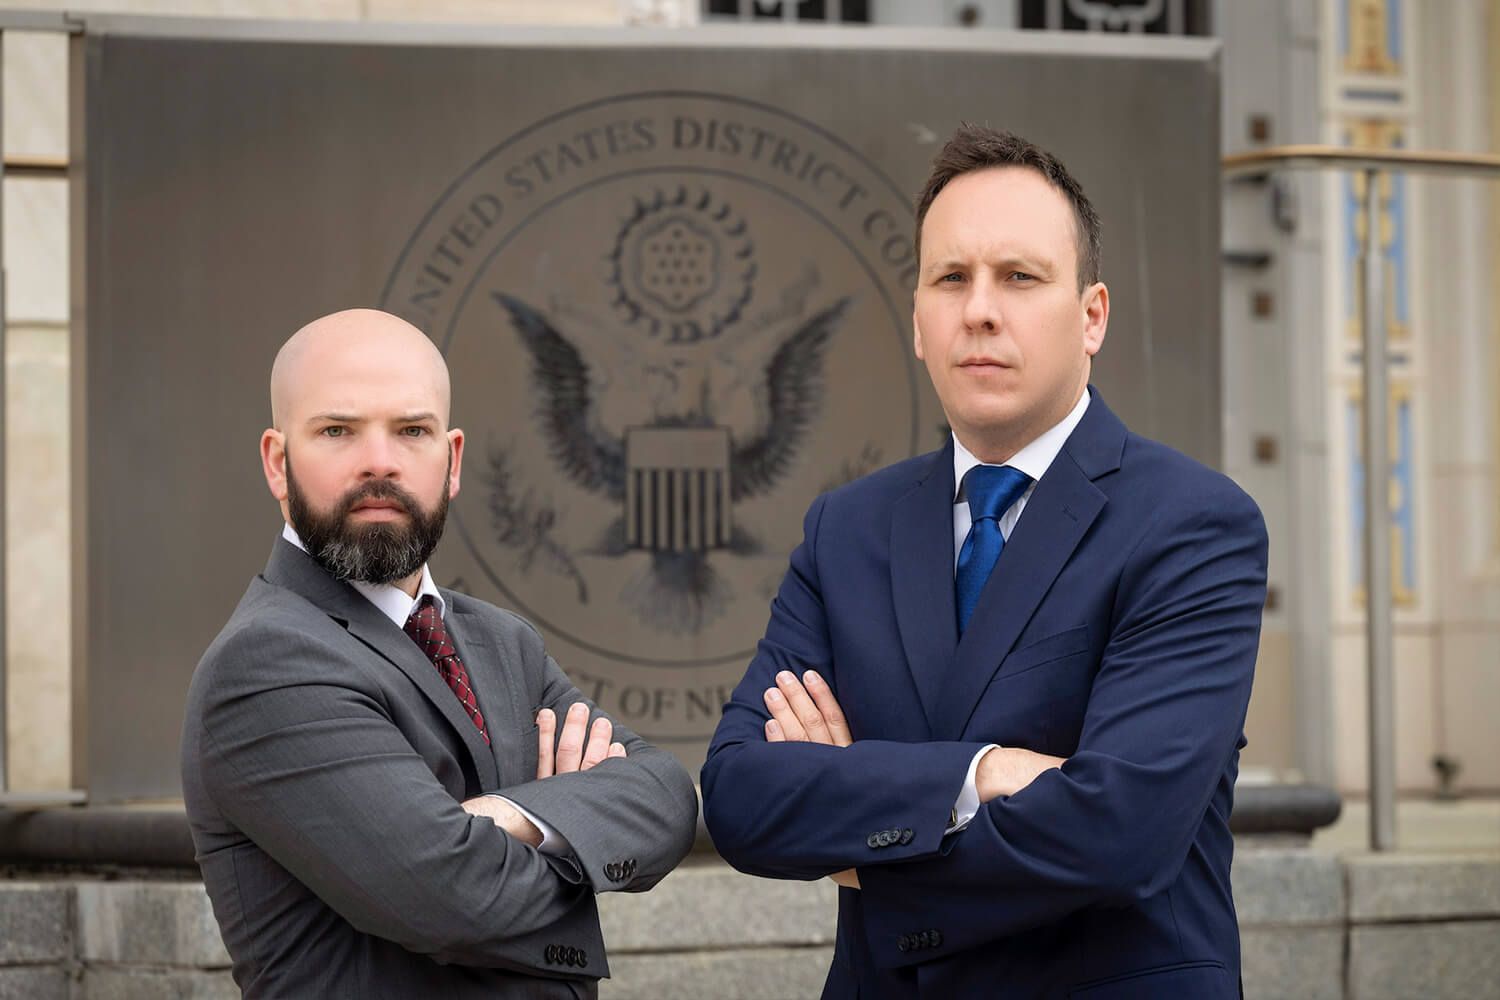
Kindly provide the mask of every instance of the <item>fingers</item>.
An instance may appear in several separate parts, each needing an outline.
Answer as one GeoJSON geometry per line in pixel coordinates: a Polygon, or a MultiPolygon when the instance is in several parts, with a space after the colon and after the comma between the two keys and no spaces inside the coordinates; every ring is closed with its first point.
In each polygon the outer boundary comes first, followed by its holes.
{"type": "Polygon", "coordinates": [[[564,718],[560,737],[556,736],[558,719],[552,709],[543,709],[537,714],[538,736],[537,779],[543,779],[558,774],[588,770],[607,758],[628,756],[623,743],[613,740],[613,727],[611,721],[602,715],[589,724],[590,709],[585,702],[575,702],[568,710],[564,718]]]}
{"type": "Polygon", "coordinates": [[[824,679],[816,671],[811,670],[804,672],[803,679],[805,689],[813,701],[826,725],[831,741],[835,746],[846,747],[853,743],[852,734],[839,704],[832,690],[824,679]]]}
{"type": "Polygon", "coordinates": [[[807,735],[786,697],[779,686],[766,689],[763,697],[766,706],[772,717],[767,724],[767,730],[769,735],[771,725],[775,724],[781,732],[781,741],[807,741],[807,735]]]}
{"type": "Polygon", "coordinates": [[[568,709],[556,753],[556,773],[577,772],[580,768],[585,750],[585,736],[588,728],[589,712],[588,706],[582,702],[576,702],[568,709]]]}
{"type": "Polygon", "coordinates": [[[786,742],[785,737],[780,725],[774,717],[766,721],[765,726],[765,735],[768,742],[786,742]]]}
{"type": "MultiPolygon", "coordinates": [[[[789,671],[782,671],[776,676],[777,690],[782,697],[792,721],[803,734],[802,738],[808,741],[832,746],[834,741],[823,713],[794,674],[789,671]]],[[[773,715],[787,733],[789,739],[797,739],[791,724],[772,708],[773,715]]]]}
{"type": "Polygon", "coordinates": [[[590,729],[588,743],[583,756],[580,769],[586,771],[605,759],[609,751],[612,735],[612,724],[607,718],[600,716],[593,723],[590,729]]]}
{"type": "Polygon", "coordinates": [[[552,776],[554,769],[556,730],[556,715],[551,709],[543,708],[538,713],[536,718],[538,730],[538,749],[536,778],[541,779],[552,776]]]}

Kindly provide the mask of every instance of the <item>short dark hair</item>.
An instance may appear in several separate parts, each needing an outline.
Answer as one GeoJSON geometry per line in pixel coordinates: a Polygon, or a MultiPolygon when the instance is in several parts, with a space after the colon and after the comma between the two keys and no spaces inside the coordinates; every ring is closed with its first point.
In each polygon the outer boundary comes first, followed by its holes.
{"type": "Polygon", "coordinates": [[[956,177],[987,168],[1014,166],[1036,170],[1052,186],[1067,197],[1073,207],[1076,233],[1078,285],[1080,292],[1099,280],[1101,245],[1099,217],[1079,184],[1053,154],[1010,132],[964,122],[936,155],[931,173],[918,199],[916,210],[915,251],[920,262],[922,226],[931,204],[942,190],[956,177]]]}

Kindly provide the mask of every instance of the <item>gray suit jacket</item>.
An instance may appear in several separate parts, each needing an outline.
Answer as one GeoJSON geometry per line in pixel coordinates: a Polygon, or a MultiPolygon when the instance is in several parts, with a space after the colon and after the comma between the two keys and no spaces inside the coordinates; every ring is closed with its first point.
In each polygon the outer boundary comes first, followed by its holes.
{"type": "Polygon", "coordinates": [[[615,725],[629,757],[606,760],[591,770],[536,781],[536,711],[549,706],[560,714],[582,697],[547,653],[536,630],[516,615],[446,590],[447,627],[471,677],[493,744],[488,746],[431,663],[405,633],[351,587],[330,577],[297,547],[278,539],[264,574],[255,580],[195,671],[188,698],[182,749],[183,788],[196,852],[239,986],[247,997],[588,997],[608,972],[593,893],[647,890],[681,860],[693,841],[697,804],[691,781],[673,757],[615,725]],[[461,809],[461,800],[498,789],[569,839],[577,862],[544,856],[461,809]]]}

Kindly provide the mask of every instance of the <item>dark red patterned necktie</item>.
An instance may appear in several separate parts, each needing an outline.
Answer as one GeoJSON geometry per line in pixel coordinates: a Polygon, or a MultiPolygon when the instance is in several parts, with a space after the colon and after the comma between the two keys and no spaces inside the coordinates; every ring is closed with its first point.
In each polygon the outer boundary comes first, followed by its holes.
{"type": "Polygon", "coordinates": [[[432,595],[425,595],[406,623],[405,631],[430,659],[474,723],[487,745],[490,741],[467,672],[447,634],[445,626],[432,595]]]}

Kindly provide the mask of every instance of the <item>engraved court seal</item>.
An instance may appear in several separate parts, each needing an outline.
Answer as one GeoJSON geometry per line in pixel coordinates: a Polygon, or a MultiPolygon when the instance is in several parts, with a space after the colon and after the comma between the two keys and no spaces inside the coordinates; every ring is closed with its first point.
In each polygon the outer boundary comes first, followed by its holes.
{"type": "Polygon", "coordinates": [[[529,617],[579,687],[631,727],[695,764],[766,623],[767,609],[801,534],[801,516],[816,494],[932,445],[935,434],[910,348],[910,293],[915,277],[910,211],[904,195],[860,152],[825,128],[764,104],[724,94],[650,92],[616,96],[561,110],[507,137],[451,182],[422,220],[391,271],[381,305],[422,327],[446,354],[454,382],[455,422],[470,434],[465,479],[437,565],[447,580],[529,617]]]}

